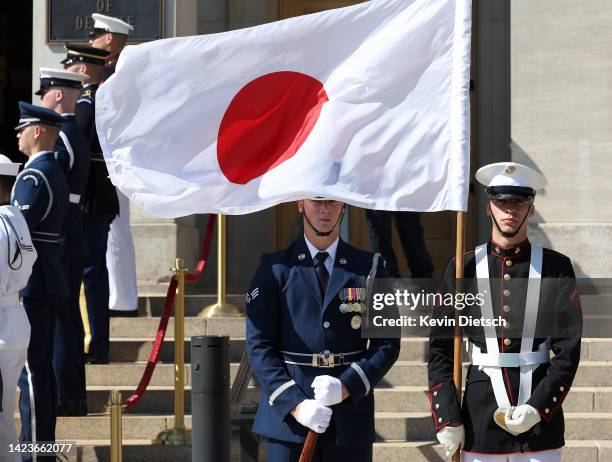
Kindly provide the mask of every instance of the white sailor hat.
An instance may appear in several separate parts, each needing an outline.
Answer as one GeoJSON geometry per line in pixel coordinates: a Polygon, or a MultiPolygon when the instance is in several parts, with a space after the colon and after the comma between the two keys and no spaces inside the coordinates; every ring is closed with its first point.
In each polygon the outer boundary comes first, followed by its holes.
{"type": "Polygon", "coordinates": [[[530,199],[534,198],[536,191],[544,188],[547,182],[544,176],[535,170],[522,164],[511,162],[500,162],[487,165],[480,168],[475,174],[477,181],[485,186],[488,198],[503,199],[515,198],[530,199]]]}
{"type": "Polygon", "coordinates": [[[17,176],[21,165],[21,163],[15,163],[10,160],[7,156],[0,154],[0,175],[7,176],[17,176]]]}
{"type": "Polygon", "coordinates": [[[41,67],[39,70],[40,86],[39,90],[34,94],[38,95],[42,95],[45,90],[50,87],[66,87],[80,89],[84,81],[88,79],[88,75],[80,73],[62,70],[58,70],[50,68],[41,67]]]}
{"type": "Polygon", "coordinates": [[[134,27],[118,18],[104,15],[97,13],[93,13],[92,16],[94,20],[94,28],[90,35],[92,37],[100,34],[109,32],[114,34],[129,35],[130,31],[134,31],[134,27]]]}

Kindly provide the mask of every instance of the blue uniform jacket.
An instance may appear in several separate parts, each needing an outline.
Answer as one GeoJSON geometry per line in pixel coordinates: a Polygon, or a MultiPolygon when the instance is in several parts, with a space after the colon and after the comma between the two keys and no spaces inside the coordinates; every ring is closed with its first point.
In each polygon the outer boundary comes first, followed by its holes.
{"type": "Polygon", "coordinates": [[[86,84],[82,90],[81,96],[77,102],[75,108],[76,122],[83,132],[88,140],[89,154],[91,162],[84,201],[84,214],[108,215],[113,216],[119,215],[119,204],[116,190],[110,179],[97,134],[95,122],[95,94],[99,85],[93,84],[86,84]]]}
{"type": "Polygon", "coordinates": [[[64,252],[74,260],[82,260],[88,255],[82,221],[82,210],[89,172],[90,164],[88,142],[83,132],[76,123],[76,118],[74,114],[63,114],[64,122],[57,140],[55,148],[57,157],[67,175],[67,179],[70,195],[68,212],[64,222],[60,243],[64,252]]]}
{"type": "MultiPolygon", "coordinates": [[[[303,236],[285,250],[264,255],[253,279],[247,298],[246,310],[247,324],[247,346],[250,363],[261,387],[261,399],[253,430],[265,436],[291,442],[303,442],[308,429],[297,422],[289,412],[303,400],[315,398],[310,384],[317,375],[331,375],[339,378],[350,392],[350,397],[341,403],[332,407],[338,446],[359,446],[375,441],[373,389],[399,357],[400,339],[370,339],[361,338],[361,330],[351,328],[351,319],[356,313],[340,313],[339,291],[344,287],[363,287],[366,278],[372,268],[374,254],[354,248],[340,240],[325,299],[321,299],[316,272],[303,236]],[[363,350],[363,354],[352,363],[332,368],[319,368],[284,363],[280,350],[308,354],[327,351],[337,354],[363,350]]],[[[379,264],[376,277],[385,275],[384,264],[379,264]]]]}
{"type": "Polygon", "coordinates": [[[28,225],[33,242],[38,254],[38,258],[33,267],[31,276],[27,285],[20,293],[23,297],[42,298],[46,299],[53,303],[61,303],[63,299],[68,297],[68,288],[64,268],[61,261],[59,245],[59,235],[68,209],[69,193],[65,175],[53,152],[45,151],[33,155],[25,165],[23,171],[17,176],[11,197],[11,204],[20,209],[28,225]]]}

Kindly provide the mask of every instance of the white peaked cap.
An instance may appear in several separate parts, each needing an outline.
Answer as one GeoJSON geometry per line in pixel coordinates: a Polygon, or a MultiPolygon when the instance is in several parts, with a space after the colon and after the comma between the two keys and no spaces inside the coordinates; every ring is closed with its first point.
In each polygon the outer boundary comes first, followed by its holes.
{"type": "Polygon", "coordinates": [[[94,20],[94,28],[98,29],[102,29],[112,33],[122,34],[125,35],[129,35],[129,32],[134,30],[133,26],[117,18],[100,14],[98,13],[93,13],[92,17],[94,20]]]}
{"type": "Polygon", "coordinates": [[[510,162],[500,162],[487,165],[482,167],[476,172],[475,176],[478,182],[487,187],[506,186],[513,186],[533,189],[535,191],[539,190],[545,187],[547,183],[546,178],[541,174],[532,168],[518,163],[510,162]]]}
{"type": "Polygon", "coordinates": [[[0,175],[9,176],[16,176],[18,175],[21,164],[12,162],[7,156],[0,154],[0,175]]]}
{"type": "Polygon", "coordinates": [[[55,69],[51,68],[41,67],[39,70],[39,75],[40,79],[57,79],[78,82],[82,84],[85,80],[89,79],[89,76],[81,73],[55,69]]]}

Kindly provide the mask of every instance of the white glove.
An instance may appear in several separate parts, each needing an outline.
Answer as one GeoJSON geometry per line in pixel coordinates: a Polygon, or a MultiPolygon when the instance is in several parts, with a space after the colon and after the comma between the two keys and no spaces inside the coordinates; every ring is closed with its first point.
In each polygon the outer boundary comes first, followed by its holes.
{"type": "Polygon", "coordinates": [[[334,377],[325,375],[315,377],[311,385],[314,390],[315,399],[322,404],[326,406],[331,406],[340,403],[342,400],[342,382],[338,379],[334,377]]]}
{"type": "Polygon", "coordinates": [[[462,449],[465,441],[465,431],[463,425],[457,426],[447,426],[437,432],[437,440],[444,446],[446,457],[450,457],[454,455],[458,449],[462,449]]]}
{"type": "Polygon", "coordinates": [[[514,434],[520,434],[526,432],[542,420],[537,410],[528,404],[524,404],[514,408],[511,415],[506,415],[506,425],[514,434]]]}
{"type": "Polygon", "coordinates": [[[302,425],[318,433],[324,433],[330,423],[332,412],[328,407],[324,406],[315,400],[307,399],[298,404],[292,414],[295,419],[302,425]]]}

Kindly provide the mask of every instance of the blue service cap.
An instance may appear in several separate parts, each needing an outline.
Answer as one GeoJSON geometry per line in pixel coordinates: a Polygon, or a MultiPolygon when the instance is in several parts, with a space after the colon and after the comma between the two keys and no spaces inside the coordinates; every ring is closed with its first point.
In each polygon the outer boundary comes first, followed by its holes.
{"type": "Polygon", "coordinates": [[[77,44],[70,44],[68,43],[64,45],[67,52],[67,55],[65,59],[60,62],[65,66],[69,66],[77,62],[82,62],[104,66],[106,62],[106,58],[110,55],[109,51],[85,45],[77,44]]]}
{"type": "Polygon", "coordinates": [[[50,109],[33,105],[23,101],[19,101],[20,117],[19,123],[15,128],[15,130],[20,130],[28,125],[41,124],[53,126],[57,127],[61,127],[64,121],[60,114],[50,109]]]}

